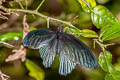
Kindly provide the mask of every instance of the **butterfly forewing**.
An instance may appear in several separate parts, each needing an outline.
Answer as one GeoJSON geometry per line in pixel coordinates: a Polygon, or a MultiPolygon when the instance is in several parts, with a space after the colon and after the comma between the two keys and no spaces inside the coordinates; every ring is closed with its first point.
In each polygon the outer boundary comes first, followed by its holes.
{"type": "Polygon", "coordinates": [[[96,68],[97,64],[97,63],[93,54],[86,45],[79,40],[73,36],[65,33],[63,33],[59,36],[61,36],[61,38],[58,44],[61,45],[60,51],[59,55],[60,53],[60,59],[59,57],[60,62],[60,66],[59,70],[60,74],[64,75],[69,74],[72,70],[73,69],[74,69],[76,64],[79,64],[86,67],[91,68],[96,68]],[[69,68],[68,66],[69,64],[69,68]]]}
{"type": "Polygon", "coordinates": [[[45,29],[41,29],[39,30],[35,30],[28,33],[26,37],[25,35],[25,38],[23,40],[23,45],[30,48],[34,49],[38,49],[39,47],[42,43],[42,42],[46,42],[44,41],[48,42],[49,39],[53,36],[54,32],[50,30],[45,29]]]}

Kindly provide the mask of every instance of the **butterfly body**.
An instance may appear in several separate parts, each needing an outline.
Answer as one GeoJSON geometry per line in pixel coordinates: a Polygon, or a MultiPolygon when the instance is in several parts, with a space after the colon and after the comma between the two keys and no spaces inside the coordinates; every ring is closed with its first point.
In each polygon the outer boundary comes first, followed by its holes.
{"type": "Polygon", "coordinates": [[[62,75],[66,75],[72,72],[72,71],[75,67],[78,64],[84,66],[88,68],[95,68],[97,67],[97,63],[95,58],[93,54],[90,50],[85,44],[75,37],[73,35],[62,32],[62,28],[59,28],[58,31],[54,31],[46,29],[35,30],[28,33],[25,37],[23,41],[23,45],[30,48],[35,49],[39,49],[40,55],[43,60],[43,64],[46,68],[50,67],[52,63],[54,60],[55,56],[59,56],[59,73],[62,75]]]}

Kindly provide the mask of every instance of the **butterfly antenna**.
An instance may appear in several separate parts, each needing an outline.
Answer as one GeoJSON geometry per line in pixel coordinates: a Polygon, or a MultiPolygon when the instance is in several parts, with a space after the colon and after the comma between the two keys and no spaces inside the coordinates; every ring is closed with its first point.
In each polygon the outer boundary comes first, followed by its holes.
{"type": "Polygon", "coordinates": [[[63,26],[61,24],[58,28],[58,31],[61,32],[63,31],[63,26]]]}

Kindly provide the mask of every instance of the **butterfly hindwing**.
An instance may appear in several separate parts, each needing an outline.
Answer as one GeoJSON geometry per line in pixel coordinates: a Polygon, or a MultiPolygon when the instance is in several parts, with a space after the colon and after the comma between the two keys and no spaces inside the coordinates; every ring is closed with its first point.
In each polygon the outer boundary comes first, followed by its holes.
{"type": "Polygon", "coordinates": [[[53,62],[56,55],[56,47],[57,43],[55,39],[55,35],[48,41],[50,42],[46,42],[45,45],[41,46],[40,47],[39,49],[40,55],[43,60],[43,65],[47,68],[51,66],[52,62],[53,62]]]}
{"type": "Polygon", "coordinates": [[[75,63],[68,58],[69,57],[63,54],[60,54],[59,61],[60,61],[59,66],[59,73],[62,75],[66,75],[72,72],[73,68],[74,69],[76,65],[76,63],[75,63]]]}

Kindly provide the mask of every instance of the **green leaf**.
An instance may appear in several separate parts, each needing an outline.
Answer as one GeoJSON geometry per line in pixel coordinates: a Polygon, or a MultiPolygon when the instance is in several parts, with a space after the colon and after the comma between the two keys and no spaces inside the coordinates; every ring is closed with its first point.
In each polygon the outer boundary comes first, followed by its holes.
{"type": "Polygon", "coordinates": [[[25,64],[27,68],[30,72],[29,71],[29,75],[37,80],[44,80],[45,73],[44,72],[42,69],[30,60],[27,60],[26,59],[25,64]]]}
{"type": "Polygon", "coordinates": [[[112,71],[113,78],[116,80],[120,80],[120,71],[114,71],[113,73],[112,71]]]}
{"type": "Polygon", "coordinates": [[[103,28],[100,33],[101,35],[102,33],[102,41],[105,41],[114,39],[118,37],[120,37],[120,22],[117,22],[119,23],[115,23],[112,27],[103,28]]]}
{"type": "Polygon", "coordinates": [[[64,32],[65,32],[76,35],[80,35],[81,32],[82,31],[75,27],[65,27],[63,31],[64,32]]]}
{"type": "Polygon", "coordinates": [[[112,62],[112,56],[110,52],[108,51],[103,51],[105,52],[101,52],[99,56],[99,61],[98,61],[102,69],[107,72],[111,72],[113,70],[112,67],[111,60],[112,62]]]}
{"type": "Polygon", "coordinates": [[[105,4],[111,0],[97,0],[95,1],[99,4],[103,4],[101,5],[105,4]]]}
{"type": "Polygon", "coordinates": [[[18,32],[11,32],[4,34],[0,35],[0,41],[4,41],[13,40],[19,40],[20,36],[21,37],[23,36],[18,32]]]}
{"type": "Polygon", "coordinates": [[[99,5],[95,7],[91,13],[91,18],[93,23],[97,28],[101,28],[107,26],[111,26],[115,23],[118,22],[117,18],[106,8],[103,6],[99,5]]]}
{"type": "Polygon", "coordinates": [[[97,33],[91,30],[87,29],[83,29],[81,32],[81,35],[84,37],[93,38],[94,37],[98,37],[97,33]]]}
{"type": "Polygon", "coordinates": [[[91,30],[87,29],[79,30],[78,28],[66,27],[64,28],[64,32],[66,32],[77,36],[82,35],[84,37],[90,38],[97,37],[98,37],[97,33],[91,30]]]}
{"type": "Polygon", "coordinates": [[[120,71],[113,71],[115,72],[108,73],[106,74],[105,79],[106,80],[120,80],[120,71]]]}
{"type": "Polygon", "coordinates": [[[105,77],[105,80],[114,80],[111,74],[109,73],[107,73],[105,77]]]}
{"type": "Polygon", "coordinates": [[[78,1],[81,5],[84,11],[86,12],[90,12],[92,8],[93,8],[97,5],[96,4],[95,0],[78,0],[78,1]]]}
{"type": "MultiPolygon", "coordinates": [[[[19,31],[21,32],[10,32],[3,34],[0,35],[0,41],[7,42],[5,41],[14,40],[19,40],[20,37],[21,39],[23,35],[23,31],[19,31]]],[[[31,30],[29,31],[36,30],[36,28],[31,26],[29,29],[31,30]]]]}
{"type": "Polygon", "coordinates": [[[101,52],[99,58],[99,63],[102,69],[107,72],[106,77],[105,75],[105,80],[120,80],[120,71],[115,71],[114,67],[113,69],[112,66],[111,62],[112,60],[112,56],[110,52],[108,51],[103,51],[105,52],[101,52]]]}
{"type": "Polygon", "coordinates": [[[29,27],[30,31],[35,30],[36,30],[36,28],[32,26],[29,27]]]}

